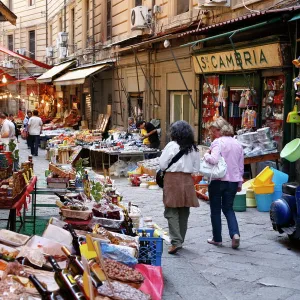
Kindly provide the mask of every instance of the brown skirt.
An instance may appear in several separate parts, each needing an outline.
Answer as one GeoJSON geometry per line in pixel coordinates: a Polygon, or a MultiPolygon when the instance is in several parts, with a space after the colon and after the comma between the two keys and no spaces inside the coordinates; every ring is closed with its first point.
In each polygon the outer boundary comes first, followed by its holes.
{"type": "Polygon", "coordinates": [[[194,184],[192,177],[190,173],[176,172],[166,172],[164,179],[163,200],[165,207],[199,207],[199,202],[196,195],[194,184]]]}

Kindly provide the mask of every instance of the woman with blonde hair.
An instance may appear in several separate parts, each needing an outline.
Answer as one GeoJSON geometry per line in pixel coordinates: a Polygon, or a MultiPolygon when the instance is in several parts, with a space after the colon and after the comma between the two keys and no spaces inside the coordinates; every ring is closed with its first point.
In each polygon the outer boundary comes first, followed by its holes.
{"type": "Polygon", "coordinates": [[[221,210],[226,217],[230,236],[232,240],[232,248],[237,249],[240,244],[240,233],[236,217],[233,208],[233,203],[236,193],[241,190],[242,182],[243,184],[244,162],[244,156],[242,146],[233,138],[234,134],[233,127],[225,120],[221,116],[218,119],[211,123],[209,130],[213,141],[209,150],[204,156],[204,159],[211,164],[216,165],[222,155],[227,164],[227,171],[224,177],[219,179],[213,179],[210,183],[208,187],[210,204],[212,229],[213,237],[207,240],[208,243],[218,246],[222,245],[222,233],[221,210]]]}

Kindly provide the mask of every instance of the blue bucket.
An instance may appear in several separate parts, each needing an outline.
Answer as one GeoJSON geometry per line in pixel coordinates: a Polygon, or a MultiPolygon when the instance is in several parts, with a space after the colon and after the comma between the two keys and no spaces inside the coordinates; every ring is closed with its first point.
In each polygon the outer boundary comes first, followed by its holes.
{"type": "Polygon", "coordinates": [[[272,201],[274,201],[281,198],[282,194],[282,185],[278,185],[276,184],[274,188],[274,193],[272,195],[272,201]]]}
{"type": "Polygon", "coordinates": [[[287,174],[276,169],[271,167],[271,171],[272,170],[274,174],[272,180],[275,184],[276,187],[276,185],[280,185],[280,187],[283,183],[287,183],[288,181],[288,176],[289,178],[288,174],[287,174]]]}
{"type": "Polygon", "coordinates": [[[255,197],[257,205],[257,210],[261,212],[269,212],[270,208],[272,202],[273,194],[255,194],[255,197]]]}

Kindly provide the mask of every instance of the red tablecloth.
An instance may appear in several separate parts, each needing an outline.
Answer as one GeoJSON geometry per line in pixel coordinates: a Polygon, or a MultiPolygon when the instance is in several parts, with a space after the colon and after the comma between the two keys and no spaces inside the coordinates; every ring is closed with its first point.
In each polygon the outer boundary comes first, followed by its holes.
{"type": "Polygon", "coordinates": [[[30,181],[27,186],[25,190],[18,201],[13,205],[12,209],[16,209],[16,213],[18,217],[19,216],[21,215],[21,211],[24,205],[25,209],[27,209],[27,204],[30,203],[30,194],[34,189],[35,185],[37,181],[37,176],[34,176],[30,181]],[[28,198],[28,203],[27,201],[28,198]]]}

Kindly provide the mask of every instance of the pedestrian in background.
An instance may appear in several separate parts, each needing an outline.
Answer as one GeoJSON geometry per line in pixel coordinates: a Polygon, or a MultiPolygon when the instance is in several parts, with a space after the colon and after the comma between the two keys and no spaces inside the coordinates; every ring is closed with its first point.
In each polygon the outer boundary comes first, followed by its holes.
{"type": "Polygon", "coordinates": [[[4,139],[11,139],[15,138],[15,128],[12,122],[8,119],[7,118],[7,114],[5,113],[1,113],[3,114],[0,114],[1,135],[1,138],[4,139]]]}
{"type": "Polygon", "coordinates": [[[234,210],[233,209],[233,204],[236,193],[241,190],[243,181],[244,165],[244,155],[242,146],[233,137],[234,133],[233,128],[227,121],[221,117],[211,123],[209,128],[212,140],[213,140],[209,151],[204,155],[204,159],[208,162],[213,165],[217,164],[221,155],[227,163],[227,172],[223,178],[217,179],[213,179],[210,183],[208,188],[210,204],[212,229],[213,237],[207,240],[208,243],[218,246],[222,246],[222,232],[221,209],[227,220],[230,238],[232,239],[232,248],[237,249],[240,244],[240,234],[238,225],[234,210]]]}
{"type": "Polygon", "coordinates": [[[10,121],[14,124],[15,130],[15,136],[18,143],[19,141],[18,139],[19,135],[19,130],[16,123],[14,119],[14,115],[12,114],[10,114],[9,117],[10,121]]]}
{"type": "Polygon", "coordinates": [[[30,139],[28,131],[28,124],[29,120],[32,116],[32,112],[33,111],[29,110],[28,109],[27,114],[23,121],[23,128],[24,126],[23,133],[23,138],[25,138],[27,142],[27,146],[29,150],[31,147],[30,143],[30,139]]]}
{"type": "Polygon", "coordinates": [[[36,110],[33,111],[33,116],[29,119],[28,124],[28,131],[30,139],[31,153],[34,156],[38,156],[38,148],[40,139],[40,135],[42,132],[42,127],[43,123],[40,117],[38,117],[38,111],[36,110]]]}
{"type": "Polygon", "coordinates": [[[195,191],[193,180],[191,174],[199,172],[200,162],[200,155],[194,141],[194,133],[192,127],[185,121],[177,121],[171,125],[170,132],[170,136],[172,141],[167,144],[162,153],[159,160],[161,170],[166,170],[164,179],[163,198],[163,202],[165,207],[164,216],[167,220],[171,239],[171,245],[168,250],[168,254],[174,254],[180,249],[181,249],[185,239],[190,211],[190,207],[199,207],[199,203],[195,191]],[[167,169],[168,166],[172,159],[180,150],[184,153],[178,161],[174,163],[167,169]]]}

